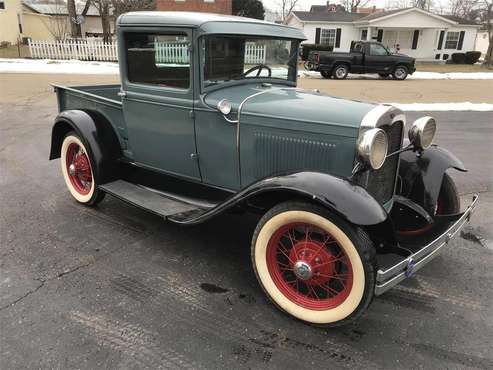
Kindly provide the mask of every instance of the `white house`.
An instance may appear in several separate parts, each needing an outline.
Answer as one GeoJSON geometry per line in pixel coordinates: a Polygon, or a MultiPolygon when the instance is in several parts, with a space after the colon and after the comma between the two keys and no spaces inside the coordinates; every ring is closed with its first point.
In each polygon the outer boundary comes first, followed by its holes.
{"type": "Polygon", "coordinates": [[[454,52],[462,52],[475,50],[476,37],[480,26],[467,20],[447,15],[439,15],[417,8],[410,8],[376,12],[371,14],[346,12],[343,8],[329,4],[325,7],[315,6],[309,11],[293,11],[287,18],[287,24],[302,29],[308,39],[306,43],[319,43],[332,45],[335,51],[349,51],[352,40],[376,40],[381,42],[391,50],[406,54],[421,60],[447,60],[454,52]]]}

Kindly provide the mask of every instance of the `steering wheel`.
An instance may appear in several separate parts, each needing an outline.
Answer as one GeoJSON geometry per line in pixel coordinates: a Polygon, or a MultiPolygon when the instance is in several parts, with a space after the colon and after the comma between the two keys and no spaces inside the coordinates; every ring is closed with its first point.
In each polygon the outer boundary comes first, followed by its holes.
{"type": "Polygon", "coordinates": [[[272,73],[272,71],[270,67],[266,65],[262,64],[259,64],[255,66],[247,70],[247,71],[243,73],[243,77],[245,77],[256,70],[257,70],[257,73],[255,77],[259,77],[262,70],[265,69],[268,71],[268,77],[271,77],[272,73]]]}

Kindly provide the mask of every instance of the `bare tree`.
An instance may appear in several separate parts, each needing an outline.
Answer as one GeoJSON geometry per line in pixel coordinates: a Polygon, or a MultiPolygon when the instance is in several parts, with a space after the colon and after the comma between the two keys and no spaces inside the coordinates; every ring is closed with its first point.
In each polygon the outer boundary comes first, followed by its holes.
{"type": "Polygon", "coordinates": [[[66,5],[64,0],[55,0],[50,6],[49,10],[52,15],[45,17],[39,17],[45,25],[48,30],[55,40],[61,40],[66,38],[70,33],[70,26],[69,21],[65,15],[66,9],[66,5]]]}
{"type": "Polygon", "coordinates": [[[450,14],[463,18],[470,20],[475,20],[479,17],[480,9],[479,4],[480,6],[480,0],[450,0],[450,14]]]}
{"type": "Polygon", "coordinates": [[[101,20],[102,29],[103,35],[103,42],[111,42],[111,25],[110,14],[111,0],[92,0],[94,5],[98,10],[101,20]]]}
{"type": "Polygon", "coordinates": [[[280,0],[278,4],[279,14],[280,17],[283,23],[285,23],[289,15],[299,3],[299,0],[280,0]]]}
{"type": "Polygon", "coordinates": [[[485,64],[490,68],[493,64],[493,0],[482,0],[481,5],[481,19],[484,26],[488,34],[489,45],[485,57],[485,64]]]}
{"type": "Polygon", "coordinates": [[[357,9],[360,7],[365,7],[369,2],[369,0],[341,0],[340,2],[348,12],[357,12],[357,9]]]}

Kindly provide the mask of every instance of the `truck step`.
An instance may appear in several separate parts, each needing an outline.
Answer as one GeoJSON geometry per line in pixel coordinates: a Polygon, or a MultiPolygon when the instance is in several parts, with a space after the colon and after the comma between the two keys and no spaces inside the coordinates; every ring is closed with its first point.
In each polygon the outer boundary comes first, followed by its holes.
{"type": "Polygon", "coordinates": [[[109,194],[123,201],[153,213],[166,219],[170,216],[176,216],[182,214],[195,214],[204,212],[204,209],[198,206],[164,196],[151,189],[122,180],[118,180],[113,182],[107,183],[99,186],[100,189],[109,194]]]}

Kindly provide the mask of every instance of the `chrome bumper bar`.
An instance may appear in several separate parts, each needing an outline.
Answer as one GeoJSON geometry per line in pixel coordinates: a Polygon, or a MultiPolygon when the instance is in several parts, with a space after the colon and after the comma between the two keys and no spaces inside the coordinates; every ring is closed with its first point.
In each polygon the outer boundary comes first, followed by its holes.
{"type": "Polygon", "coordinates": [[[424,266],[440,253],[441,250],[470,219],[471,215],[477,204],[478,198],[477,193],[473,198],[472,202],[460,218],[452,225],[445,232],[430,243],[402,261],[384,271],[378,269],[376,280],[375,295],[380,295],[410,276],[424,266]]]}

